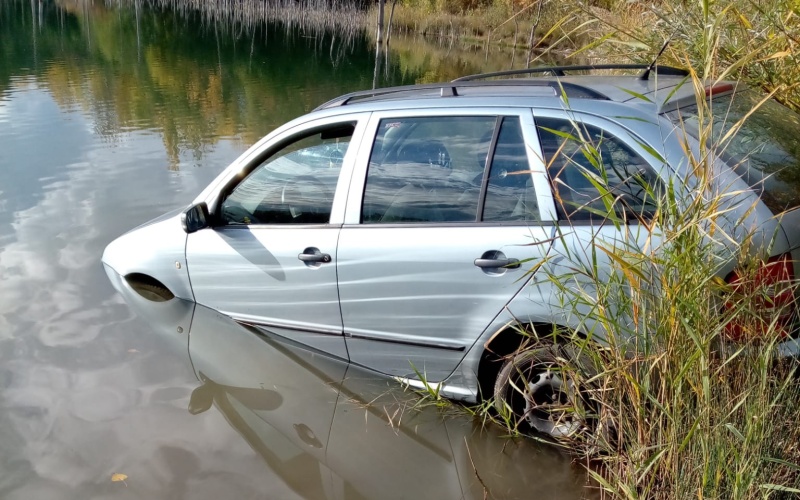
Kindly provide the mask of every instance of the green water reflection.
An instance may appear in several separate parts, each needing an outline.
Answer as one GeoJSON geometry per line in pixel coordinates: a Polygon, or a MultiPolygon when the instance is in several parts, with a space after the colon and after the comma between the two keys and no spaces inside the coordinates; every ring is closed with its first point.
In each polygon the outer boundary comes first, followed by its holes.
{"type": "MultiPolygon", "coordinates": [[[[281,33],[276,27],[264,26],[255,33],[238,37],[220,36],[218,27],[202,25],[191,18],[178,17],[170,13],[143,9],[138,14],[131,9],[114,11],[99,6],[38,5],[14,2],[0,12],[0,90],[9,87],[14,76],[33,75],[41,86],[46,87],[61,107],[81,109],[95,118],[97,133],[112,139],[128,129],[154,129],[160,131],[173,168],[178,166],[180,150],[189,150],[200,156],[205,148],[224,137],[238,137],[249,144],[276,126],[313,108],[322,100],[350,89],[366,87],[373,63],[364,38],[353,38],[347,46],[325,34],[310,39],[299,33],[281,33]],[[340,55],[347,51],[346,62],[340,55]]],[[[398,74],[389,75],[393,81],[403,80],[398,74]]]]}
{"type": "Polygon", "coordinates": [[[142,8],[111,9],[101,5],[82,2],[51,3],[14,1],[0,5],[0,91],[5,93],[21,76],[34,76],[39,86],[46,88],[62,108],[79,109],[92,116],[97,134],[111,140],[130,129],[156,129],[162,136],[172,170],[179,168],[181,151],[190,151],[196,158],[222,138],[235,138],[248,145],[279,125],[342,93],[373,87],[445,80],[487,69],[504,69],[511,66],[511,53],[485,53],[481,47],[470,50],[449,45],[438,46],[419,38],[394,36],[389,54],[380,54],[377,75],[375,69],[376,58],[372,39],[365,33],[304,32],[298,28],[288,31],[278,24],[265,24],[252,28],[216,25],[188,12],[180,15],[166,10],[142,8]]]}

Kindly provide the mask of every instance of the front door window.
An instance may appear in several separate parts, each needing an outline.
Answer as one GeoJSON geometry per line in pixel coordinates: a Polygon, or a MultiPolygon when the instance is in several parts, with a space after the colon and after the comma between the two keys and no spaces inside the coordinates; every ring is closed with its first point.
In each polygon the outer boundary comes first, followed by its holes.
{"type": "Polygon", "coordinates": [[[329,222],[333,199],[342,163],[356,124],[337,124],[293,141],[271,154],[238,185],[222,203],[220,212],[223,225],[280,224],[325,224],[329,222]]]}

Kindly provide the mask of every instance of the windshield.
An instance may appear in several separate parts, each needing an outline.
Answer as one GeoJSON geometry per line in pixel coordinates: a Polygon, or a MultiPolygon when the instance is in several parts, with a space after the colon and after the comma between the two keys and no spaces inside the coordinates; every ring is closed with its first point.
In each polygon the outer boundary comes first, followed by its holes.
{"type": "MultiPolygon", "coordinates": [[[[749,90],[714,98],[711,102],[713,117],[711,145],[715,147],[724,161],[755,190],[760,193],[763,201],[775,214],[800,207],[800,115],[772,100],[766,101],[746,119],[740,130],[724,144],[718,143],[732,128],[756,106],[763,97],[753,90],[749,90]]],[[[698,139],[698,119],[696,106],[688,106],[668,114],[674,123],[683,125],[689,134],[698,139]]]]}

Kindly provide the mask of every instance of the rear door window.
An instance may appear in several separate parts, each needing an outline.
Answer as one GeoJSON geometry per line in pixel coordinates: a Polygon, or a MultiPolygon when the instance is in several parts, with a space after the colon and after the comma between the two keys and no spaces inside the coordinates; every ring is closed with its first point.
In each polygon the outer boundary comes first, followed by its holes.
{"type": "MultiPolygon", "coordinates": [[[[800,207],[800,115],[772,100],[768,100],[759,106],[762,95],[750,90],[713,98],[711,103],[713,116],[711,144],[726,163],[750,186],[758,192],[766,205],[775,213],[800,207]],[[741,128],[724,143],[719,142],[744,118],[741,128]]],[[[689,106],[668,114],[671,120],[697,139],[700,135],[698,131],[698,111],[696,106],[689,106]]]]}
{"type": "Polygon", "coordinates": [[[613,216],[631,221],[651,218],[657,207],[655,194],[658,190],[659,180],[646,160],[621,140],[599,127],[559,118],[537,118],[536,123],[542,149],[553,189],[559,219],[575,221],[601,219],[613,216]]]}
{"type": "Polygon", "coordinates": [[[424,117],[385,119],[380,122],[377,136],[371,154],[362,207],[362,223],[413,223],[476,222],[484,168],[497,117],[424,117]]]}
{"type": "Polygon", "coordinates": [[[538,219],[539,213],[519,117],[475,116],[421,117],[385,119],[379,123],[377,136],[371,154],[364,193],[361,219],[362,223],[428,223],[528,221],[538,219]]]}
{"type": "Polygon", "coordinates": [[[490,166],[482,219],[489,222],[496,221],[533,221],[539,219],[539,212],[524,140],[519,119],[515,117],[503,117],[500,127],[490,166]]]}

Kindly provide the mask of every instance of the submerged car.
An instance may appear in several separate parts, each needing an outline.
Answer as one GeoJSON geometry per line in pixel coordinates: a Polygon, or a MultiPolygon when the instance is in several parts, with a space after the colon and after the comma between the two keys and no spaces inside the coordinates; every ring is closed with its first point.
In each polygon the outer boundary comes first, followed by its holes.
{"type": "MultiPolygon", "coordinates": [[[[477,75],[452,82],[363,91],[342,96],[273,131],[233,162],[190,204],[121,236],[106,248],[102,262],[116,287],[134,284],[157,301],[174,297],[194,301],[262,331],[408,382],[411,386],[434,385],[447,397],[473,402],[494,394],[495,382],[522,341],[518,326],[573,331],[596,327],[561,302],[551,280],[538,278],[558,272],[556,254],[589,246],[598,238],[624,241],[639,238],[634,228],[648,220],[655,208],[652,193],[630,179],[665,182],[671,177],[692,178],[686,150],[698,151],[697,96],[684,71],[675,68],[627,66],[555,67],[477,75]],[[590,175],[598,166],[566,152],[565,139],[577,125],[586,137],[600,145],[606,181],[623,201],[625,225],[607,223],[599,214],[608,209],[590,175]],[[637,75],[571,74],[574,70],[644,69],[637,75]],[[567,222],[571,231],[558,230],[567,222]]],[[[770,276],[800,276],[800,117],[770,100],[749,116],[737,137],[714,162],[723,166],[717,183],[749,200],[737,218],[771,236],[770,276]]],[[[738,84],[722,82],[706,89],[707,98],[727,108],[726,121],[715,124],[717,135],[746,114],[762,96],[738,84]]],[[[789,334],[778,347],[783,355],[796,355],[799,342],[789,334]]],[[[538,422],[537,429],[556,434],[565,430],[538,422]]],[[[591,259],[591,252],[576,251],[571,259],[591,259]]],[[[722,275],[735,275],[733,261],[722,275]]]]}

